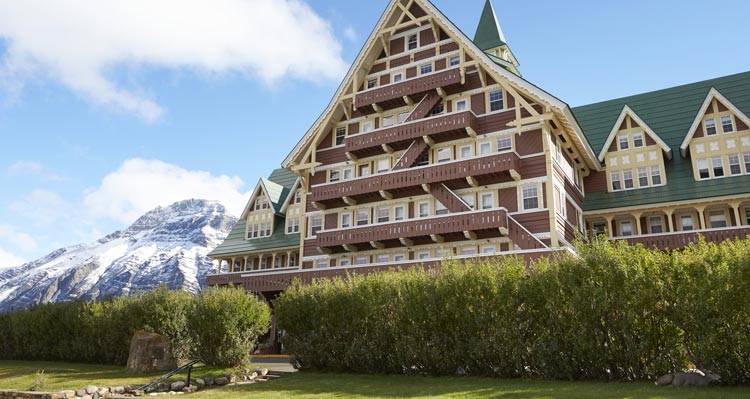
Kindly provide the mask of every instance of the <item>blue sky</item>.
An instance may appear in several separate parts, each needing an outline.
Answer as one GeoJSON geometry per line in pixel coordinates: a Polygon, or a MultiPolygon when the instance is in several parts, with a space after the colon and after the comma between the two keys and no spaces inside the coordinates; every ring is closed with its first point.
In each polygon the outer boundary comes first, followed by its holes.
{"type": "MultiPolygon", "coordinates": [[[[70,0],[63,9],[24,5],[25,1],[0,5],[0,257],[0,267],[34,259],[58,247],[89,241],[127,225],[149,208],[192,196],[223,200],[236,215],[257,180],[275,168],[323,110],[388,1],[298,0],[286,3],[275,0],[224,0],[206,3],[171,0],[127,2],[128,9],[107,0],[89,14],[90,2],[70,0]],[[185,17],[162,24],[164,14],[185,17]],[[283,26],[294,26],[293,35],[287,35],[283,26]],[[279,18],[257,18],[270,12],[279,18]],[[211,13],[200,8],[212,4],[211,13]]],[[[526,79],[575,106],[749,70],[746,18],[750,13],[750,2],[726,0],[720,3],[701,1],[568,1],[515,2],[494,0],[498,19],[526,79]]],[[[434,0],[435,5],[472,37],[485,0],[434,0]]]]}

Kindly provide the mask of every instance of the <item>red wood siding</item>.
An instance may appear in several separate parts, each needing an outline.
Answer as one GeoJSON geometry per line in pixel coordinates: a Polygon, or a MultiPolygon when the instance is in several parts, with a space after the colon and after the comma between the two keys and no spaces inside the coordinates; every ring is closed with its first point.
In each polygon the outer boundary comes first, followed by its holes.
{"type": "Polygon", "coordinates": [[[431,44],[435,42],[435,38],[432,29],[428,29],[420,32],[420,46],[425,46],[431,44]]]}
{"type": "Polygon", "coordinates": [[[435,61],[435,70],[438,71],[446,69],[446,60],[444,59],[438,59],[436,60],[435,61]]]}
{"type": "MultiPolygon", "coordinates": [[[[401,38],[397,38],[390,41],[390,45],[391,55],[399,54],[400,53],[404,52],[405,48],[405,38],[403,37],[399,37],[401,38]]],[[[393,67],[393,62],[391,62],[391,67],[393,67]]]]}
{"type": "Polygon", "coordinates": [[[443,54],[458,50],[459,47],[457,43],[453,42],[440,46],[440,53],[443,54]]]}
{"type": "Polygon", "coordinates": [[[510,188],[500,189],[498,191],[498,203],[500,207],[504,207],[510,212],[518,212],[518,207],[517,192],[515,187],[510,188]]]}
{"type": "MultiPolygon", "coordinates": [[[[316,160],[324,165],[328,165],[348,161],[348,159],[346,156],[345,147],[340,147],[327,149],[323,151],[319,150],[316,153],[316,160]]],[[[325,175],[325,172],[319,172],[315,175],[325,175]]]]}
{"type": "Polygon", "coordinates": [[[543,176],[546,176],[546,164],[544,155],[540,155],[535,157],[525,158],[521,159],[521,167],[519,172],[524,180],[525,179],[543,176]]]}
{"type": "Polygon", "coordinates": [[[391,68],[396,68],[407,64],[410,63],[410,56],[405,56],[401,57],[391,60],[390,65],[391,68]]]}
{"type": "Polygon", "coordinates": [[[548,211],[539,211],[537,212],[529,212],[512,215],[515,220],[532,233],[542,233],[550,231],[549,216],[548,211]]]}
{"type": "Polygon", "coordinates": [[[743,121],[738,118],[734,118],[735,122],[738,131],[744,131],[749,129],[748,125],[746,125],[743,121]]]}
{"type": "Polygon", "coordinates": [[[415,62],[435,56],[435,51],[437,51],[434,48],[426,50],[420,51],[414,54],[414,60],[415,62]]]}
{"type": "Polygon", "coordinates": [[[480,93],[481,94],[475,94],[471,96],[471,108],[473,112],[477,115],[481,115],[485,113],[485,107],[484,94],[480,93]]]}
{"type": "Polygon", "coordinates": [[[587,192],[607,192],[607,184],[606,171],[599,172],[597,171],[591,171],[590,175],[584,178],[584,187],[587,192]]]}
{"type": "Polygon", "coordinates": [[[543,146],[542,133],[540,129],[535,131],[525,132],[520,135],[516,135],[516,151],[522,156],[532,154],[537,154],[543,152],[543,146]]]}
{"type": "Polygon", "coordinates": [[[385,70],[386,68],[386,64],[385,62],[381,62],[383,63],[374,64],[370,70],[369,74],[377,73],[385,70]]]}
{"type": "Polygon", "coordinates": [[[324,229],[328,230],[329,229],[336,229],[338,226],[338,214],[333,213],[335,214],[329,214],[325,215],[324,225],[324,229]]]}

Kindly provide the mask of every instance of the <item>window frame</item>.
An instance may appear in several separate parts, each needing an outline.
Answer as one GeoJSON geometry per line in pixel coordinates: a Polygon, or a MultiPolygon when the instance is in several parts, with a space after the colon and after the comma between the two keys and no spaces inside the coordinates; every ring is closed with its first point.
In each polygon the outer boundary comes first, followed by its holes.
{"type": "Polygon", "coordinates": [[[387,223],[391,221],[391,214],[390,207],[386,206],[381,206],[376,209],[375,214],[376,212],[376,217],[377,223],[387,223]],[[385,216],[381,216],[381,211],[385,211],[385,216]]]}
{"type": "Polygon", "coordinates": [[[645,143],[644,137],[644,133],[640,131],[637,131],[632,133],[633,139],[633,148],[639,148],[644,147],[645,143]],[[637,144],[638,140],[640,143],[640,145],[637,144]]]}
{"type": "Polygon", "coordinates": [[[721,209],[719,210],[712,210],[708,212],[709,216],[708,220],[710,228],[714,229],[717,228],[724,228],[729,227],[729,218],[728,218],[725,210],[721,209]],[[714,216],[721,216],[722,220],[719,222],[723,224],[717,227],[714,226],[715,221],[713,219],[714,216]]]}
{"type": "Polygon", "coordinates": [[[505,109],[504,96],[504,91],[501,89],[498,90],[490,91],[488,95],[489,112],[497,112],[501,111],[505,109]],[[497,95],[499,92],[499,98],[494,98],[493,100],[493,95],[497,95]],[[499,103],[499,107],[495,107],[498,105],[499,103]]]}
{"type": "Polygon", "coordinates": [[[617,135],[618,143],[618,147],[617,147],[619,151],[629,150],[630,148],[630,144],[628,134],[624,133],[622,133],[617,135]]]}
{"type": "Polygon", "coordinates": [[[650,216],[648,222],[649,220],[649,232],[652,234],[660,234],[665,232],[663,220],[664,219],[660,216],[650,216]],[[658,226],[659,231],[655,232],[654,231],[654,226],[658,226]],[[658,224],[655,224],[654,221],[658,221],[658,224]]]}
{"type": "Polygon", "coordinates": [[[340,146],[344,145],[344,141],[346,136],[347,129],[344,125],[344,127],[337,127],[334,132],[334,146],[340,146]]]}
{"type": "Polygon", "coordinates": [[[626,190],[630,190],[635,188],[632,169],[627,169],[622,171],[622,175],[623,189],[626,190]],[[629,184],[627,183],[630,182],[629,184]]]}
{"type": "Polygon", "coordinates": [[[378,79],[376,78],[371,78],[366,81],[366,90],[370,90],[378,87],[378,79]]]}
{"type": "Polygon", "coordinates": [[[734,176],[741,175],[742,173],[742,167],[740,161],[740,154],[729,154],[728,156],[727,154],[728,167],[729,165],[730,176],[734,176]],[[733,166],[736,166],[736,169],[737,173],[734,173],[733,166]],[[735,163],[732,162],[732,158],[735,158],[735,163]]]}
{"type": "Polygon", "coordinates": [[[321,216],[310,216],[309,231],[309,237],[316,237],[318,232],[320,232],[323,228],[323,217],[321,216]],[[315,222],[317,219],[319,222],[317,226],[315,222]]]}
{"type": "Polygon", "coordinates": [[[458,151],[459,155],[458,159],[469,159],[474,157],[474,152],[473,145],[464,145],[459,147],[458,151]],[[464,156],[464,153],[463,155],[464,150],[468,150],[468,155],[464,156]]]}
{"type": "Polygon", "coordinates": [[[410,34],[405,37],[405,47],[407,51],[410,51],[415,50],[420,47],[419,46],[419,42],[420,36],[418,32],[416,33],[410,34]],[[413,41],[412,43],[412,39],[414,39],[413,41]]]}
{"type": "Polygon", "coordinates": [[[416,212],[418,218],[426,218],[431,216],[431,209],[429,201],[421,201],[417,203],[416,212]],[[423,206],[427,207],[426,208],[426,213],[423,214],[422,209],[423,206]]]}
{"type": "Polygon", "coordinates": [[[711,136],[716,135],[718,134],[718,130],[716,124],[715,118],[711,117],[709,118],[704,119],[703,123],[704,133],[705,136],[711,136]],[[709,125],[710,122],[710,127],[709,125]]]}
{"type": "Polygon", "coordinates": [[[503,137],[498,137],[496,140],[497,151],[495,151],[499,153],[504,152],[508,152],[513,150],[513,140],[511,136],[505,136],[503,137]],[[505,146],[501,147],[501,141],[504,142],[506,141],[510,144],[506,147],[504,143],[503,145],[505,146]]]}
{"type": "Polygon", "coordinates": [[[622,180],[621,175],[619,171],[613,171],[615,172],[610,172],[610,187],[612,192],[619,191],[623,190],[622,180]]]}
{"type": "Polygon", "coordinates": [[[523,186],[521,190],[522,208],[524,211],[528,210],[532,210],[541,209],[542,201],[540,201],[540,191],[538,185],[530,185],[526,186],[523,186]],[[527,206],[527,200],[536,202],[534,206],[527,206]],[[534,196],[531,195],[531,190],[533,190],[534,196]],[[527,191],[530,194],[527,198],[527,191]]]}
{"type": "Polygon", "coordinates": [[[340,170],[336,169],[332,169],[330,170],[329,171],[328,178],[328,182],[330,183],[339,182],[340,180],[340,170]]]}
{"type": "Polygon", "coordinates": [[[495,197],[494,192],[482,192],[479,196],[479,205],[478,209],[481,210],[486,210],[495,208],[495,197]],[[489,206],[485,206],[487,205],[485,201],[488,197],[489,199],[489,206]]]}
{"type": "Polygon", "coordinates": [[[735,132],[733,119],[731,115],[725,115],[720,117],[720,121],[722,128],[722,132],[725,134],[729,133],[733,133],[735,132]],[[726,119],[728,119],[728,131],[727,128],[726,119]]]}
{"type": "Polygon", "coordinates": [[[460,112],[467,111],[469,108],[468,99],[464,98],[460,99],[458,99],[454,100],[453,104],[454,112],[460,112]],[[463,108],[459,109],[459,104],[463,104],[463,108]]]}
{"type": "Polygon", "coordinates": [[[344,212],[340,214],[339,220],[339,224],[340,228],[349,228],[353,226],[352,221],[352,213],[350,212],[344,212]],[[349,220],[345,224],[345,218],[349,220]]]}
{"type": "Polygon", "coordinates": [[[650,172],[648,168],[644,167],[638,167],[637,170],[638,182],[639,188],[642,188],[649,187],[649,178],[650,172]],[[645,178],[645,182],[644,184],[644,180],[645,178]]]}
{"type": "Polygon", "coordinates": [[[455,66],[460,65],[460,56],[453,56],[449,58],[448,62],[448,66],[451,67],[455,66]],[[454,62],[455,59],[455,64],[454,62]]]}
{"type": "Polygon", "coordinates": [[[404,205],[398,205],[394,206],[393,220],[396,221],[401,221],[406,220],[408,216],[406,210],[406,206],[404,205]],[[399,219],[398,214],[398,210],[401,210],[402,215],[399,219]]]}
{"type": "Polygon", "coordinates": [[[652,186],[659,186],[663,184],[661,169],[659,165],[652,165],[650,168],[650,172],[651,182],[652,186]],[[657,180],[658,178],[658,182],[657,184],[657,180]]]}
{"type": "Polygon", "coordinates": [[[365,226],[369,225],[371,221],[370,222],[371,217],[369,208],[362,208],[364,209],[359,209],[354,212],[354,226],[356,227],[365,226]],[[365,216],[364,219],[360,219],[361,214],[365,216]]]}
{"type": "Polygon", "coordinates": [[[422,76],[427,75],[433,73],[434,69],[432,63],[426,63],[428,64],[423,64],[419,66],[419,76],[422,76]]]}
{"type": "Polygon", "coordinates": [[[722,177],[726,176],[724,169],[723,161],[723,157],[719,156],[713,156],[715,157],[711,157],[711,172],[714,178],[715,177],[722,177]],[[717,174],[717,170],[719,173],[721,174],[717,174]]]}
{"type": "Polygon", "coordinates": [[[492,143],[490,142],[480,142],[478,146],[479,150],[479,154],[480,156],[493,154],[492,153],[492,143]],[[486,147],[486,152],[482,149],[486,147]]]}
{"type": "Polygon", "coordinates": [[[452,160],[452,147],[448,147],[446,148],[440,148],[436,150],[436,154],[435,155],[436,159],[436,163],[440,163],[449,162],[452,160]],[[441,158],[441,154],[447,154],[447,158],[441,158]]]}
{"type": "Polygon", "coordinates": [[[685,215],[680,215],[680,231],[694,231],[695,229],[695,221],[692,214],[687,214],[685,215]],[[685,221],[690,219],[690,224],[688,229],[684,228],[686,227],[685,221]]]}
{"type": "Polygon", "coordinates": [[[622,220],[618,222],[618,232],[620,237],[629,237],[634,235],[633,224],[633,222],[629,220],[622,220]],[[626,230],[622,227],[625,226],[626,224],[629,228],[628,234],[624,234],[624,230],[626,230]]]}

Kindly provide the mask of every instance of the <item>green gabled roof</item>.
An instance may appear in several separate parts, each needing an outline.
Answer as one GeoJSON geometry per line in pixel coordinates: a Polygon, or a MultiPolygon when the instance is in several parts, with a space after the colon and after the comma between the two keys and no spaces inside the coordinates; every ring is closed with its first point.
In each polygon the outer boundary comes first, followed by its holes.
{"type": "Polygon", "coordinates": [[[227,256],[233,256],[282,248],[299,247],[300,243],[300,233],[285,234],[285,226],[284,219],[277,217],[274,224],[274,230],[270,237],[245,240],[245,232],[246,231],[245,220],[239,220],[221,245],[208,254],[212,257],[227,256]]]}
{"type": "Polygon", "coordinates": [[[708,94],[712,87],[716,89],[746,115],[750,115],[750,71],[733,75],[593,104],[572,108],[575,116],[596,153],[600,152],[624,106],[628,105],[671,149],[674,156],[672,160],[665,160],[667,185],[659,187],[622,191],[614,193],[599,193],[587,192],[583,210],[595,210],[631,206],[635,204],[652,204],[661,202],[691,200],[702,198],[747,193],[750,187],[750,175],[698,181],[694,180],[691,157],[685,158],[680,156],[680,147],[708,94]]]}
{"type": "Polygon", "coordinates": [[[297,175],[287,169],[279,168],[272,172],[268,179],[261,179],[265,187],[270,200],[274,208],[274,212],[278,214],[283,206],[297,179],[297,175]]]}
{"type": "Polygon", "coordinates": [[[486,0],[473,41],[482,51],[501,46],[506,44],[504,36],[498,22],[490,0],[486,0]]]}

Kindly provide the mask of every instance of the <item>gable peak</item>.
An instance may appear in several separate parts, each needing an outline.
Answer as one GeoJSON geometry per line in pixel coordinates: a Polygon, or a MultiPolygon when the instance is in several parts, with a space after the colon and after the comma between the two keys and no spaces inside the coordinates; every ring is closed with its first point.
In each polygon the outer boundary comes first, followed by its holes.
{"type": "Polygon", "coordinates": [[[516,73],[515,69],[519,64],[516,58],[510,50],[505,37],[497,19],[494,9],[490,0],[486,0],[477,28],[473,41],[481,50],[490,55],[497,61],[509,68],[516,73]]]}

